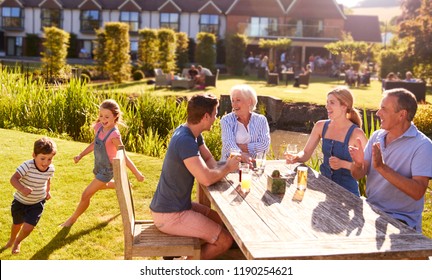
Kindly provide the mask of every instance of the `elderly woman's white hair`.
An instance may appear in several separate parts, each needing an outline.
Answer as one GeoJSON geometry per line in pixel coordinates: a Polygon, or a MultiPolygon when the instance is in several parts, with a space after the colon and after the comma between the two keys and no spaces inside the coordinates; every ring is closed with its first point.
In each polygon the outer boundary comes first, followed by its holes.
{"type": "Polygon", "coordinates": [[[232,87],[230,91],[230,96],[232,100],[233,94],[234,92],[238,91],[243,97],[247,99],[251,98],[252,100],[252,105],[250,106],[250,110],[251,112],[255,110],[258,101],[256,92],[251,86],[244,84],[239,84],[241,85],[236,85],[232,87]]]}

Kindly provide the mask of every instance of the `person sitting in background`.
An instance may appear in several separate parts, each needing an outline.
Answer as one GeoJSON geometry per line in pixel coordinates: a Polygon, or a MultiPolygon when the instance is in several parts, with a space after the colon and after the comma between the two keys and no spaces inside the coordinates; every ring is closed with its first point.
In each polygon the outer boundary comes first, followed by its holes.
{"type": "Polygon", "coordinates": [[[230,93],[232,108],[232,112],[223,116],[220,121],[222,134],[222,151],[221,160],[225,160],[229,157],[231,149],[239,149],[242,153],[242,162],[249,162],[250,157],[255,157],[258,152],[266,152],[270,146],[270,130],[267,120],[265,116],[254,112],[257,104],[257,95],[254,89],[248,85],[237,85],[231,88],[230,93]]]}
{"type": "Polygon", "coordinates": [[[191,65],[190,70],[189,68],[188,74],[190,79],[195,80],[197,75],[199,75],[199,72],[195,66],[196,65],[191,65]]]}
{"type": "Polygon", "coordinates": [[[371,76],[369,71],[366,67],[363,73],[360,77],[360,84],[366,86],[370,84],[370,76],[371,76]]]}
{"type": "Polygon", "coordinates": [[[197,66],[198,73],[199,74],[195,76],[195,82],[199,89],[205,89],[205,77],[207,76],[211,76],[213,75],[211,71],[207,68],[205,68],[200,65],[197,66]]]}
{"type": "Polygon", "coordinates": [[[386,76],[386,80],[389,81],[398,81],[399,79],[397,75],[393,72],[391,72],[386,76]]]}
{"type": "Polygon", "coordinates": [[[406,71],[405,80],[403,81],[408,82],[417,82],[417,79],[413,78],[412,72],[408,71],[407,73],[406,71]]]}
{"type": "Polygon", "coordinates": [[[300,77],[298,76],[302,75],[306,75],[311,73],[311,67],[309,63],[307,66],[306,64],[306,68],[302,68],[302,73],[301,71],[300,75],[295,76],[294,80],[295,80],[293,87],[300,87],[300,83],[299,79],[300,77]]]}
{"type": "Polygon", "coordinates": [[[352,86],[356,84],[357,78],[357,74],[353,68],[352,65],[346,72],[346,84],[347,82],[348,86],[352,86]]]}
{"type": "Polygon", "coordinates": [[[398,81],[400,80],[397,75],[393,72],[389,72],[386,77],[386,79],[383,79],[382,82],[382,91],[386,90],[385,89],[385,83],[388,81],[398,81]]]}

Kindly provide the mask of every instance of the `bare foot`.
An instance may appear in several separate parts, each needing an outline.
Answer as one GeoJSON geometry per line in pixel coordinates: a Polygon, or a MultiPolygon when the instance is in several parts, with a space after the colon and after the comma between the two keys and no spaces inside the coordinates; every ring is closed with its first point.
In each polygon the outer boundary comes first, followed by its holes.
{"type": "Polygon", "coordinates": [[[12,249],[12,254],[18,254],[20,251],[20,244],[16,244],[15,246],[15,243],[12,249]]]}

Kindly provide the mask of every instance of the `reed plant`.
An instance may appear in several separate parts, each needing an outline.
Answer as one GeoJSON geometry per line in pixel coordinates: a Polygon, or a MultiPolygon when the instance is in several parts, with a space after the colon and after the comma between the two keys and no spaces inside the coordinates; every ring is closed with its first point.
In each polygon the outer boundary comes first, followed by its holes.
{"type": "Polygon", "coordinates": [[[119,89],[100,90],[88,87],[87,83],[79,79],[71,79],[69,83],[64,85],[48,85],[42,80],[26,78],[21,74],[19,68],[0,70],[1,89],[0,100],[0,128],[17,129],[23,131],[41,133],[88,143],[93,140],[92,125],[98,117],[98,106],[104,99],[111,98],[116,100],[121,107],[125,126],[121,128],[124,144],[127,150],[159,158],[164,156],[172,131],[186,120],[186,102],[182,99],[174,96],[158,97],[148,93],[132,96],[122,94],[119,89]]]}

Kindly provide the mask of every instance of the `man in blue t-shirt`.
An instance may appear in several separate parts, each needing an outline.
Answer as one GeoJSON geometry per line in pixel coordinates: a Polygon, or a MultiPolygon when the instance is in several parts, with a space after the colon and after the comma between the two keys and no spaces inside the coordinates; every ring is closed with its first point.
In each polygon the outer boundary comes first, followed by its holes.
{"type": "Polygon", "coordinates": [[[364,150],[360,142],[358,140],[358,148],[350,147],[350,153],[354,162],[351,169],[353,177],[359,179],[367,175],[366,192],[368,202],[421,233],[422,229],[422,215],[424,204],[424,197],[429,181],[432,176],[432,141],[415,127],[412,121],[417,111],[417,102],[414,94],[403,88],[399,88],[385,91],[380,108],[376,114],[380,118],[381,128],[372,134],[364,150]]]}
{"type": "Polygon", "coordinates": [[[195,95],[189,100],[187,110],[188,115],[186,123],[178,127],[173,134],[165,157],[159,182],[150,207],[155,226],[161,231],[172,235],[198,237],[204,241],[201,250],[201,259],[212,259],[229,249],[233,241],[232,236],[223,226],[223,222],[215,211],[206,206],[190,201],[195,178],[200,185],[208,186],[220,181],[230,172],[235,171],[238,167],[241,157],[236,157],[227,160],[225,164],[218,166],[216,161],[207,147],[201,134],[204,131],[209,131],[217,116],[218,99],[214,96],[209,94],[195,95]]]}

